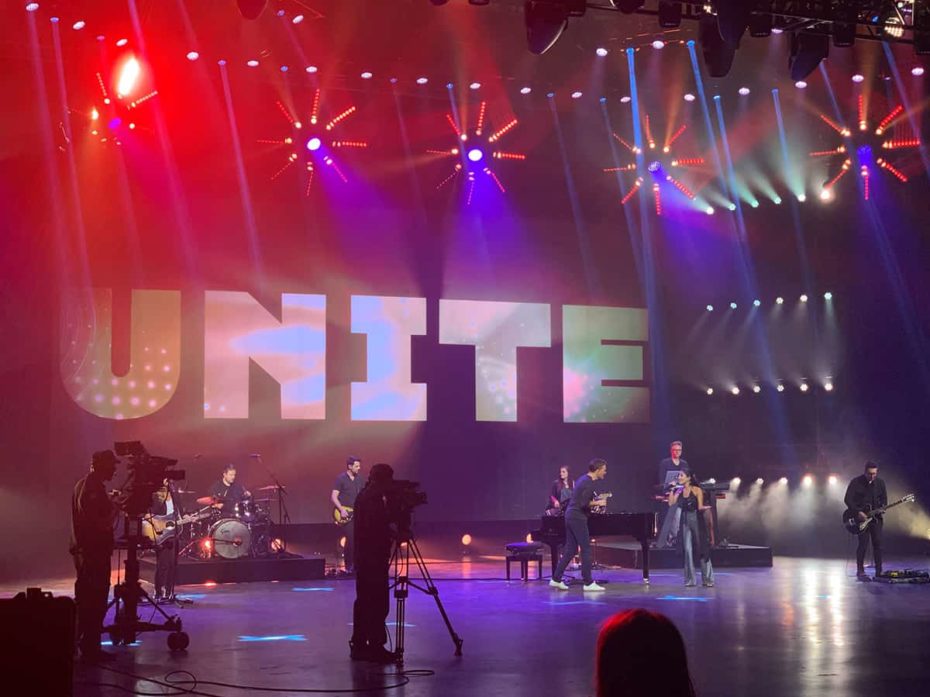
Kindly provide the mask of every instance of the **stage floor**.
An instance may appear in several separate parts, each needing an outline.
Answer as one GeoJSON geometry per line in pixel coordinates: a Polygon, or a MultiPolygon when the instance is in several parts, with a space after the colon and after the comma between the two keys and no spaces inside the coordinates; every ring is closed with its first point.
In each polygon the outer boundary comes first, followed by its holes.
{"type": "MultiPolygon", "coordinates": [[[[584,594],[576,584],[568,593],[550,589],[545,582],[504,581],[503,557],[465,562],[429,562],[455,631],[464,639],[464,656],[458,658],[432,598],[413,591],[407,606],[406,669],[434,671],[430,676],[410,676],[408,684],[396,689],[380,689],[403,681],[394,670],[348,660],[354,583],[349,580],[249,583],[183,587],[195,604],[179,611],[192,643],[186,654],[172,655],[165,648],[165,634],[145,634],[137,646],[111,649],[119,656],[107,668],[157,679],[175,670],[190,671],[200,680],[268,687],[333,690],[372,688],[374,694],[457,696],[490,695],[591,695],[594,640],[600,623],[616,611],[639,606],[668,614],[682,631],[698,696],[878,696],[915,697],[930,694],[927,630],[930,625],[930,587],[856,582],[853,567],[836,560],[776,558],[773,568],[720,570],[715,589],[684,588],[680,571],[656,571],[648,588],[637,570],[609,569],[594,575],[609,582],[606,593],[584,594]]],[[[76,696],[126,694],[91,682],[112,683],[156,693],[161,689],[108,670],[80,666],[76,696]]],[[[198,694],[232,696],[249,692],[200,683],[198,694]]],[[[926,559],[891,563],[888,568],[927,566],[926,559]]],[[[58,593],[70,593],[70,581],[44,586],[58,593]]],[[[3,595],[17,589],[6,584],[3,595]]]]}

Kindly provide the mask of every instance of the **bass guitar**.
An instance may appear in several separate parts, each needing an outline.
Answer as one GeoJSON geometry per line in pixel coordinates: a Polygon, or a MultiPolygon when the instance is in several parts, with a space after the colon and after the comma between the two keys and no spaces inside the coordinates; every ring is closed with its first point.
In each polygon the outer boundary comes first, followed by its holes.
{"type": "Polygon", "coordinates": [[[151,515],[142,519],[142,532],[145,537],[157,545],[161,545],[176,536],[182,526],[205,519],[211,516],[211,511],[207,509],[176,518],[172,515],[161,516],[151,515]]]}
{"type": "Polygon", "coordinates": [[[843,523],[844,527],[849,533],[857,535],[865,531],[873,521],[875,517],[884,513],[888,510],[903,503],[915,501],[915,495],[910,493],[898,500],[884,506],[864,512],[866,516],[866,520],[860,520],[858,516],[858,512],[847,509],[843,514],[843,523]]]}

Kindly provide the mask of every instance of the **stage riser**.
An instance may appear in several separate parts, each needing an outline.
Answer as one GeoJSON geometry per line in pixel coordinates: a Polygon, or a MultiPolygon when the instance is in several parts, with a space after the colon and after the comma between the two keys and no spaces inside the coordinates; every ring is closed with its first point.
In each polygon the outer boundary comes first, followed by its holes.
{"type": "MultiPolygon", "coordinates": [[[[179,561],[176,585],[199,584],[210,582],[219,583],[316,580],[325,578],[325,559],[320,557],[293,559],[260,559],[193,561],[179,561]]],[[[140,561],[142,577],[150,582],[154,580],[155,565],[152,560],[144,559],[140,561]]]]}
{"type": "MultiPolygon", "coordinates": [[[[719,568],[732,567],[771,567],[773,563],[771,547],[751,547],[741,546],[727,549],[714,549],[711,554],[711,559],[714,566],[719,568]]],[[[638,546],[634,549],[629,546],[624,547],[601,543],[597,548],[597,561],[604,564],[638,569],[642,569],[642,551],[638,546]]],[[[650,569],[683,569],[683,554],[681,550],[671,549],[650,549],[649,556],[650,569]]]]}

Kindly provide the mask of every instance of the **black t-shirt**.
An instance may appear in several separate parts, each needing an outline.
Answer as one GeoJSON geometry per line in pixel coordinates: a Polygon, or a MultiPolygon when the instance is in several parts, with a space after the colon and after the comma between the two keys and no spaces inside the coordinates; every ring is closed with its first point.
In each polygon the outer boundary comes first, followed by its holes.
{"type": "Polygon", "coordinates": [[[229,508],[245,498],[245,488],[238,481],[234,482],[230,485],[226,485],[222,479],[214,483],[209,489],[208,494],[218,498],[223,499],[222,503],[226,504],[223,510],[229,510],[229,508]]]}
{"type": "Polygon", "coordinates": [[[348,507],[354,507],[357,497],[366,484],[360,474],[355,476],[353,480],[350,476],[347,470],[338,476],[332,489],[338,491],[338,499],[343,506],[348,507]]]}
{"type": "Polygon", "coordinates": [[[670,470],[680,470],[689,468],[687,461],[680,457],[678,464],[676,465],[670,457],[660,461],[658,468],[658,480],[659,484],[665,484],[666,473],[670,470]]]}
{"type": "MultiPolygon", "coordinates": [[[[353,501],[354,510],[353,521],[355,537],[355,563],[357,567],[368,568],[380,568],[389,564],[393,541],[390,515],[386,501],[384,488],[374,485],[366,486],[353,501]]],[[[360,477],[356,476],[355,481],[359,481],[360,477]]]]}
{"type": "Polygon", "coordinates": [[[849,509],[857,512],[871,510],[887,505],[887,493],[884,481],[877,477],[871,484],[864,474],[856,477],[849,484],[844,500],[845,504],[849,509]]]}
{"type": "Polygon", "coordinates": [[[590,514],[590,504],[597,495],[596,488],[597,484],[588,473],[576,479],[573,489],[571,499],[565,513],[566,516],[579,517],[587,518],[590,514]]]}
{"type": "Polygon", "coordinates": [[[106,553],[113,549],[113,527],[114,507],[106,492],[104,480],[95,472],[91,472],[76,483],[73,491],[72,504],[72,530],[70,548],[72,553],[78,552],[87,553],[99,552],[106,553]]]}

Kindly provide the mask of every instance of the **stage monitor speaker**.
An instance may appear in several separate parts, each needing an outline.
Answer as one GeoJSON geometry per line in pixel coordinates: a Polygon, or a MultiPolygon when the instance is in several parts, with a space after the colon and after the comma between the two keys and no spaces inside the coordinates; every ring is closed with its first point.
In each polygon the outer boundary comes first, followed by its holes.
{"type": "Polygon", "coordinates": [[[0,674],[5,685],[17,687],[16,694],[67,697],[73,695],[73,661],[75,648],[76,608],[74,601],[68,597],[54,597],[38,588],[28,588],[25,593],[19,593],[15,597],[0,599],[0,674]]]}

